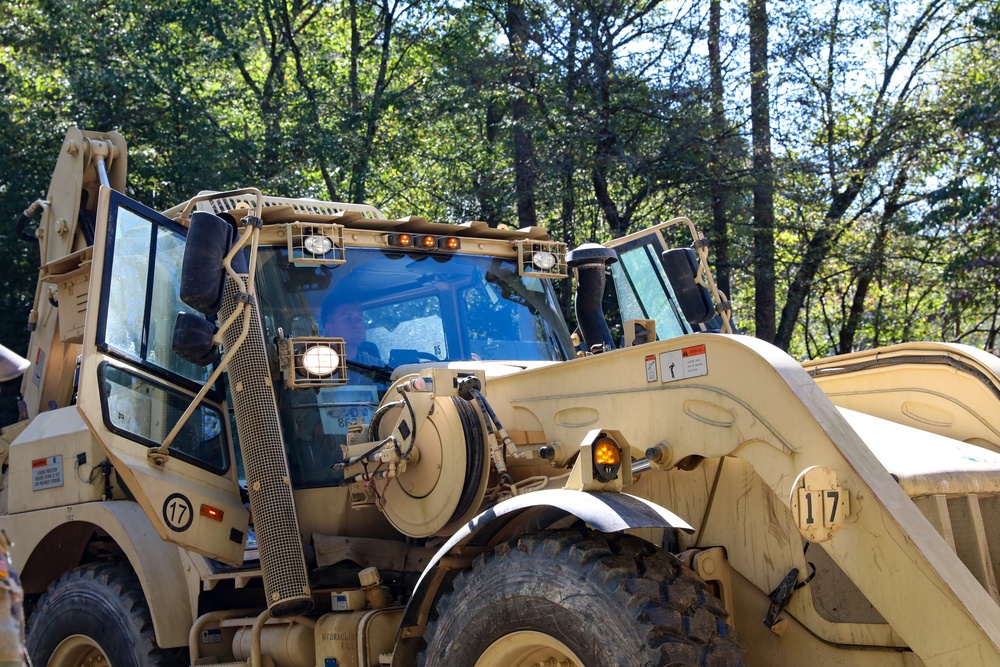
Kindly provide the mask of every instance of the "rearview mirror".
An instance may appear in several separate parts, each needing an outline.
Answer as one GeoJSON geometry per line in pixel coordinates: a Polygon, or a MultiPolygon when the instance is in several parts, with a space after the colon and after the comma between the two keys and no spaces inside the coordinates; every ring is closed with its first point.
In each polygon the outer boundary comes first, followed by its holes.
{"type": "Polygon", "coordinates": [[[710,320],[715,314],[713,302],[709,290],[696,281],[698,264],[695,252],[692,248],[675,248],[662,253],[661,260],[669,281],[682,311],[688,323],[694,326],[710,320]]]}

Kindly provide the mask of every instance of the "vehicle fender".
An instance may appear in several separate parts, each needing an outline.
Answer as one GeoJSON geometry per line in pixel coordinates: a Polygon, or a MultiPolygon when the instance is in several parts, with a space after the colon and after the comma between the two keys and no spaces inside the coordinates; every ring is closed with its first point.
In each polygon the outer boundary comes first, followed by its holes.
{"type": "Polygon", "coordinates": [[[668,510],[647,500],[624,493],[591,492],[558,489],[538,491],[511,498],[479,514],[454,534],[437,552],[423,571],[405,610],[397,638],[397,650],[392,665],[396,667],[413,664],[420,635],[443,583],[450,572],[467,566],[461,558],[463,550],[473,547],[488,547],[546,529],[569,517],[580,519],[596,530],[611,533],[640,528],[671,528],[693,533],[694,529],[682,519],[668,510]]]}
{"type": "Polygon", "coordinates": [[[100,530],[109,536],[121,550],[139,579],[150,611],[157,642],[163,648],[186,646],[193,617],[187,581],[178,548],[163,542],[138,504],[129,501],[87,503],[11,515],[3,518],[3,528],[16,543],[12,551],[14,567],[21,573],[22,584],[26,594],[41,594],[64,572],[79,565],[88,543],[96,531],[100,530]]]}

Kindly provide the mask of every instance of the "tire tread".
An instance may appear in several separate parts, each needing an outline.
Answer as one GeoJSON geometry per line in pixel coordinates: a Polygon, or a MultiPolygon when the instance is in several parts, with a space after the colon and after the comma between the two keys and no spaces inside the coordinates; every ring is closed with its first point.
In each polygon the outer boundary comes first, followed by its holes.
{"type": "MultiPolygon", "coordinates": [[[[462,621],[452,619],[465,613],[466,598],[475,594],[479,585],[510,561],[531,558],[553,559],[565,562],[576,572],[579,579],[599,582],[605,593],[645,635],[645,647],[614,646],[616,664],[622,667],[699,667],[703,666],[738,667],[743,665],[744,643],[727,623],[728,614],[721,602],[711,594],[706,584],[672,555],[639,538],[627,535],[610,535],[587,529],[543,532],[522,537],[516,541],[503,544],[477,558],[471,567],[457,574],[450,590],[443,594],[425,632],[428,647],[420,656],[418,663],[421,667],[438,667],[438,654],[449,641],[448,634],[460,630],[462,621]]],[[[559,593],[573,595],[572,590],[559,593]]],[[[524,585],[533,586],[529,579],[524,585]]]]}
{"type": "MultiPolygon", "coordinates": [[[[27,623],[28,646],[35,667],[42,667],[34,654],[41,639],[33,638],[32,631],[45,616],[57,610],[61,597],[75,586],[96,584],[107,590],[109,598],[118,602],[127,617],[131,632],[139,640],[132,644],[144,661],[143,665],[147,667],[178,667],[184,664],[183,649],[162,649],[157,646],[152,620],[140,582],[131,568],[116,561],[99,561],[80,566],[63,573],[42,596],[27,623]]],[[[109,656],[113,661],[117,656],[109,656]]]]}

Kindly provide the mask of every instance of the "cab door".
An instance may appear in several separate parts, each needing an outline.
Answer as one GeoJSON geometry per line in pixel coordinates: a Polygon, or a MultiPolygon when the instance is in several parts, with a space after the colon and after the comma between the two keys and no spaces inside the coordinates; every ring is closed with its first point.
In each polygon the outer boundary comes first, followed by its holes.
{"type": "Polygon", "coordinates": [[[241,499],[230,429],[221,386],[212,388],[196,408],[171,445],[166,460],[149,458],[148,451],[161,445],[212,371],[178,358],[171,350],[173,324],[178,311],[193,312],[179,300],[178,289],[186,231],[181,225],[107,187],[101,187],[77,407],[97,439],[101,442],[125,487],[147,514],[162,539],[235,566],[242,562],[249,518],[241,499]]]}

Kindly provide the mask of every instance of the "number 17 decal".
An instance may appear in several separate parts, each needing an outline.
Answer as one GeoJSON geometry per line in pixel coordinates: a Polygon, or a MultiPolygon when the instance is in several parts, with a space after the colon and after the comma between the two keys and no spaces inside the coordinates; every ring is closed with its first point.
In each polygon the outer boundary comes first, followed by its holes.
{"type": "Polygon", "coordinates": [[[176,532],[182,532],[187,530],[191,526],[193,518],[193,508],[189,499],[181,493],[173,493],[165,499],[162,509],[163,518],[168,528],[176,532]]]}
{"type": "Polygon", "coordinates": [[[814,466],[802,472],[793,486],[790,501],[790,505],[798,527],[803,536],[811,542],[824,542],[833,538],[843,525],[845,517],[849,514],[849,497],[842,487],[834,471],[824,466],[814,466]]]}

